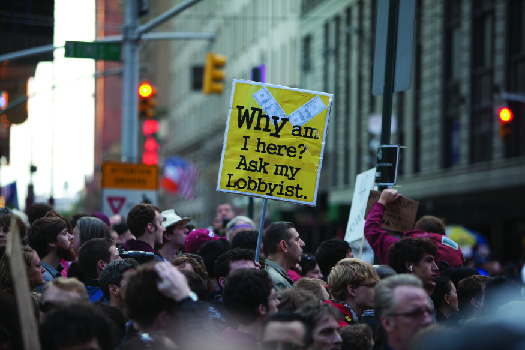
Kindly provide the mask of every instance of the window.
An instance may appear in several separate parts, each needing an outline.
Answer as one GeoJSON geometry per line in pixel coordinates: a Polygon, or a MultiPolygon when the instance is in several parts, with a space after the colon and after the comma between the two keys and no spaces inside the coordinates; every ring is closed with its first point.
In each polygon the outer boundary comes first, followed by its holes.
{"type": "Polygon", "coordinates": [[[473,13],[471,45],[472,45],[471,60],[471,100],[470,123],[470,162],[474,163],[491,160],[492,156],[493,122],[493,106],[492,102],[493,80],[493,0],[479,0],[472,3],[472,9],[473,13]]]}
{"type": "Polygon", "coordinates": [[[461,96],[459,81],[461,68],[460,59],[462,50],[461,45],[461,10],[462,2],[458,0],[448,0],[444,2],[444,22],[445,30],[443,58],[444,66],[443,99],[443,106],[444,118],[443,123],[442,164],[444,168],[449,168],[459,163],[459,158],[460,112],[459,108],[463,100],[461,96]]]}
{"type": "Polygon", "coordinates": [[[303,57],[301,65],[304,72],[309,72],[311,68],[311,46],[312,36],[308,35],[303,38],[303,57]]]}

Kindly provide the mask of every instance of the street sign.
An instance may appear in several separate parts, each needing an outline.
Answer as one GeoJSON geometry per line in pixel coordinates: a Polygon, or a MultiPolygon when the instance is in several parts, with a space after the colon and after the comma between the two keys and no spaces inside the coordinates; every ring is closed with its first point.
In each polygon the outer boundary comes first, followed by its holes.
{"type": "Polygon", "coordinates": [[[121,61],[121,43],[93,42],[70,41],[66,41],[65,46],[65,57],[78,58],[87,58],[99,60],[117,61],[121,61]]]}
{"type": "Polygon", "coordinates": [[[377,6],[376,29],[376,34],[374,60],[373,87],[373,95],[383,95],[385,80],[385,70],[387,43],[389,12],[390,1],[399,1],[399,5],[397,33],[395,63],[394,92],[409,90],[411,83],[412,61],[415,14],[415,0],[378,0],[377,6]]]}
{"type": "Polygon", "coordinates": [[[141,164],[115,163],[104,163],[102,169],[102,212],[109,216],[119,214],[126,220],[129,210],[136,204],[144,202],[156,205],[158,200],[157,190],[158,188],[158,170],[157,166],[153,166],[141,164]]]}

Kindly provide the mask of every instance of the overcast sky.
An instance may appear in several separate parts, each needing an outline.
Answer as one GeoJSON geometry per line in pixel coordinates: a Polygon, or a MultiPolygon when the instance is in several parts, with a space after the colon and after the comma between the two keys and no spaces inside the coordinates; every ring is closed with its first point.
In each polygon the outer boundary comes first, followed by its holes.
{"type": "MultiPolygon", "coordinates": [[[[91,59],[82,59],[64,58],[64,49],[57,49],[55,53],[55,63],[43,62],[38,64],[35,75],[29,82],[29,95],[36,94],[29,101],[29,120],[20,125],[13,125],[11,129],[11,163],[7,166],[2,166],[0,173],[0,181],[3,186],[16,180],[20,205],[24,207],[29,179],[29,166],[32,158],[39,171],[33,177],[36,196],[49,196],[51,192],[51,167],[53,154],[53,189],[55,198],[75,196],[84,186],[84,176],[91,176],[93,172],[94,128],[94,83],[95,61],[91,59]],[[53,104],[53,74],[56,85],[53,104]]],[[[74,1],[68,0],[55,0],[55,29],[54,42],[55,46],[63,46],[66,40],[83,41],[93,41],[95,37],[95,0],[74,1]]]]}

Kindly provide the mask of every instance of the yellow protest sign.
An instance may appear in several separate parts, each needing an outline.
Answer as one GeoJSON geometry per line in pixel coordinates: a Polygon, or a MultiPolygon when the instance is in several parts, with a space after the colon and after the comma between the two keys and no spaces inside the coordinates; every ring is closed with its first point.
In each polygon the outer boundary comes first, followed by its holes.
{"type": "Polygon", "coordinates": [[[319,179],[330,111],[333,95],[322,93],[242,80],[234,80],[225,135],[218,181],[217,190],[227,192],[293,202],[315,206],[319,179]]]}

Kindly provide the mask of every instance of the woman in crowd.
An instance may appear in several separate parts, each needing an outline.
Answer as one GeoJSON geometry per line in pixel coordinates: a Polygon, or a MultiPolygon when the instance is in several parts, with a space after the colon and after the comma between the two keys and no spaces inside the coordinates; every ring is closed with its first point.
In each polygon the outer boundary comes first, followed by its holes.
{"type": "MultiPolygon", "coordinates": [[[[40,286],[44,284],[44,275],[45,268],[41,265],[40,258],[34,250],[28,247],[22,247],[22,251],[26,267],[26,270],[29,282],[30,290],[34,290],[35,287],[40,286]]],[[[10,268],[7,255],[4,255],[0,260],[0,290],[9,293],[14,293],[13,282],[10,271],[10,268]]]]}
{"type": "Polygon", "coordinates": [[[451,316],[459,312],[458,303],[458,298],[456,289],[454,285],[451,280],[446,277],[440,276],[434,278],[436,286],[432,295],[431,298],[433,302],[436,316],[436,321],[439,323],[449,323],[453,322],[454,316],[452,319],[451,316]]]}

